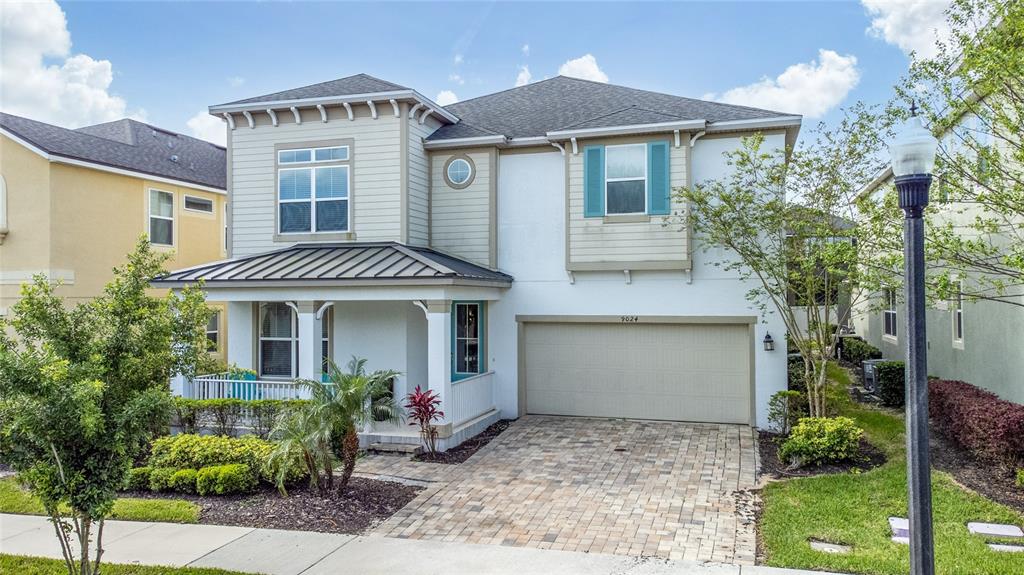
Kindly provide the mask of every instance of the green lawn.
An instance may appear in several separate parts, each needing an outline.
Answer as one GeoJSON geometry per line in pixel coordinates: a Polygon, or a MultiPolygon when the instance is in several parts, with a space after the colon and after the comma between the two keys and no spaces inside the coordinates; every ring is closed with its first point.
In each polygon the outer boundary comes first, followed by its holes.
{"type": "MultiPolygon", "coordinates": [[[[120,498],[114,503],[111,519],[183,523],[198,523],[200,509],[198,505],[185,500],[161,499],[120,498]]],[[[13,478],[0,479],[0,512],[7,513],[38,515],[44,514],[43,504],[28,492],[20,488],[13,478]]]]}
{"type": "MultiPolygon", "coordinates": [[[[769,565],[773,566],[884,575],[901,575],[909,571],[909,550],[907,546],[891,542],[887,516],[906,516],[907,501],[902,417],[896,413],[859,405],[848,399],[849,374],[837,366],[829,375],[836,385],[829,398],[840,414],[853,418],[863,427],[869,440],[889,455],[890,462],[872,471],[771,482],[763,491],[764,507],[760,527],[769,565]],[[810,538],[853,546],[852,552],[844,556],[812,551],[807,543],[810,538]]],[[[979,521],[1023,524],[1024,515],[958,487],[946,473],[933,472],[933,498],[937,572],[945,574],[991,574],[1024,573],[1024,554],[1000,553],[988,549],[983,538],[969,534],[965,524],[969,521],[979,521]]]]}
{"type": "MultiPolygon", "coordinates": [[[[64,561],[53,559],[0,554],[0,573],[6,573],[22,575],[59,575],[67,573],[64,561]]],[[[188,568],[157,566],[146,566],[102,563],[101,568],[104,575],[245,575],[238,572],[206,568],[188,568]]]]}

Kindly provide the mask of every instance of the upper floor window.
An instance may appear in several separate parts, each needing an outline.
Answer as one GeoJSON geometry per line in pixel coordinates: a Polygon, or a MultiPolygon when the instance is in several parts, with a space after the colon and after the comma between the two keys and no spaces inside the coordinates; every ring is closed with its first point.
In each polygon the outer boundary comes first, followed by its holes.
{"type": "Polygon", "coordinates": [[[174,224],[174,198],[173,193],[151,189],[149,200],[149,237],[152,244],[168,246],[173,246],[174,224]]]}
{"type": "Polygon", "coordinates": [[[892,337],[897,337],[897,301],[896,290],[889,289],[885,291],[885,307],[883,310],[883,334],[892,337]]]}
{"type": "Polygon", "coordinates": [[[213,201],[209,199],[186,195],[184,198],[184,208],[187,210],[208,213],[213,213],[214,209],[214,205],[213,201]]]}
{"type": "Polygon", "coordinates": [[[283,234],[291,233],[348,232],[349,228],[351,168],[349,164],[349,146],[336,146],[330,147],[278,151],[278,164],[307,164],[306,166],[284,167],[278,169],[278,231],[283,234]],[[327,162],[331,165],[319,166],[315,164],[327,162]]]}
{"type": "Polygon", "coordinates": [[[583,156],[584,217],[594,217],[632,215],[668,215],[670,211],[670,147],[668,141],[651,141],[653,142],[612,145],[589,145],[584,147],[583,156]]]}
{"type": "Polygon", "coordinates": [[[445,168],[445,176],[446,182],[450,187],[459,188],[467,187],[472,181],[474,174],[474,167],[470,159],[466,156],[457,156],[450,159],[445,168]]]}

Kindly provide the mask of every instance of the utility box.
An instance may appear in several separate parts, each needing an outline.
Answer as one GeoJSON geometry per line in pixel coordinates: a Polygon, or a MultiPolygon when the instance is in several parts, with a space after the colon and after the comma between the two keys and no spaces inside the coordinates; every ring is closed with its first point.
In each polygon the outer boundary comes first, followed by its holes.
{"type": "Polygon", "coordinates": [[[867,390],[873,393],[877,391],[877,364],[887,361],[889,361],[884,359],[871,359],[862,361],[863,385],[867,390]]]}

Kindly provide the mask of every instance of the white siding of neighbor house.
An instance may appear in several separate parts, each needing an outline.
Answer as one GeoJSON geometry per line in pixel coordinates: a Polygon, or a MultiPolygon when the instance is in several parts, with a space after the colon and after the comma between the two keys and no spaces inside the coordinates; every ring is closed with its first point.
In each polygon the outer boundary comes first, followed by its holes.
{"type": "Polygon", "coordinates": [[[429,118],[423,125],[413,119],[408,122],[408,240],[411,245],[427,246],[429,242],[429,212],[430,160],[423,146],[423,140],[433,132],[439,125],[435,120],[429,118]]]}
{"type": "Polygon", "coordinates": [[[390,105],[378,105],[378,119],[372,119],[368,106],[353,106],[356,118],[350,122],[343,107],[328,107],[328,122],[324,123],[316,109],[302,111],[302,125],[295,124],[292,114],[286,111],[278,111],[279,126],[274,127],[266,113],[254,114],[257,126],[251,130],[242,116],[236,117],[236,129],[229,132],[231,157],[232,256],[237,257],[283,247],[288,243],[274,243],[276,178],[274,171],[274,144],[353,138],[351,199],[352,205],[352,231],[357,241],[399,241],[401,234],[401,202],[400,119],[394,116],[390,105]]]}
{"type": "MultiPolygon", "coordinates": [[[[673,189],[687,185],[687,172],[689,148],[688,136],[683,135],[680,147],[675,147],[671,136],[655,136],[589,140],[579,141],[580,154],[570,154],[567,149],[569,198],[569,257],[567,262],[571,268],[575,264],[649,262],[647,261],[677,262],[680,270],[688,267],[688,234],[680,233],[678,225],[664,226],[665,216],[651,216],[649,222],[621,223],[605,223],[601,217],[584,218],[584,146],[596,144],[608,145],[666,140],[670,141],[670,185],[673,189]]],[[[670,207],[673,213],[681,213],[685,206],[673,197],[670,207]]]]}
{"type": "Polygon", "coordinates": [[[491,210],[491,197],[490,190],[492,174],[491,158],[495,157],[493,150],[448,150],[433,152],[431,156],[432,173],[431,192],[431,247],[485,266],[490,266],[491,210]],[[463,189],[454,189],[446,183],[444,172],[446,162],[455,155],[466,155],[473,161],[475,168],[472,183],[463,189]]]}

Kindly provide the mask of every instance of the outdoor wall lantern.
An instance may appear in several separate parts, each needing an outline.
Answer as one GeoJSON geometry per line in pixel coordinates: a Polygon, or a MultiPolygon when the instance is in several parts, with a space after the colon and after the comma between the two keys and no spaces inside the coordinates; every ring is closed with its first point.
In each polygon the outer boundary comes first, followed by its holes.
{"type": "Polygon", "coordinates": [[[763,346],[765,351],[774,351],[775,347],[774,341],[770,333],[766,333],[766,334],[763,340],[763,346]]]}

